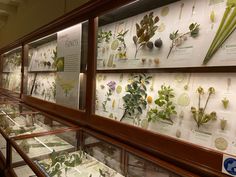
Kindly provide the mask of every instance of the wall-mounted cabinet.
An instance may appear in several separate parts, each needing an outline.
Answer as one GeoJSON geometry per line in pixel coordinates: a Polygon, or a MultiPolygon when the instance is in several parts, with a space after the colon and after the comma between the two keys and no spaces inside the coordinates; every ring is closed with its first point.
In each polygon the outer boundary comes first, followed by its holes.
{"type": "Polygon", "coordinates": [[[71,108],[77,109],[84,110],[85,102],[85,91],[86,78],[85,76],[86,68],[87,34],[87,20],[81,23],[45,37],[38,39],[27,44],[27,50],[28,56],[27,69],[25,72],[25,78],[27,81],[25,85],[25,94],[30,96],[50,102],[65,106],[71,108]]]}
{"type": "MultiPolygon", "coordinates": [[[[223,154],[229,154],[236,157],[236,123],[234,119],[236,105],[233,99],[236,95],[235,88],[236,76],[235,17],[236,5],[234,1],[220,0],[213,0],[199,1],[193,0],[169,1],[144,0],[98,1],[83,7],[22,39],[23,59],[24,71],[22,101],[28,104],[73,122],[84,124],[88,127],[148,152],[176,165],[192,171],[201,175],[212,176],[224,176],[221,172],[223,154]]],[[[165,175],[166,170],[159,169],[139,159],[139,154],[125,153],[120,149],[90,138],[84,133],[80,142],[86,153],[94,157],[108,167],[114,168],[117,175],[134,176],[159,176],[175,176],[175,174],[165,175]],[[104,154],[104,150],[110,151],[111,154],[104,154]]],[[[18,66],[6,65],[5,58],[16,57],[20,49],[16,49],[2,55],[2,76],[10,71],[17,70],[18,66]]],[[[14,146],[21,156],[24,152],[17,148],[23,140],[17,140],[14,146]]],[[[47,164],[43,171],[53,164],[47,163],[50,156],[46,155],[43,164],[47,164]]],[[[2,78],[2,88],[5,88],[6,82],[2,78]]],[[[9,106],[2,106],[3,111],[10,109],[9,106]]],[[[13,110],[13,114],[19,113],[13,110]]]]}
{"type": "Polygon", "coordinates": [[[17,93],[20,93],[21,91],[21,80],[22,76],[21,72],[22,60],[22,48],[20,47],[13,49],[1,55],[1,65],[2,69],[1,74],[1,88],[17,93]]]}

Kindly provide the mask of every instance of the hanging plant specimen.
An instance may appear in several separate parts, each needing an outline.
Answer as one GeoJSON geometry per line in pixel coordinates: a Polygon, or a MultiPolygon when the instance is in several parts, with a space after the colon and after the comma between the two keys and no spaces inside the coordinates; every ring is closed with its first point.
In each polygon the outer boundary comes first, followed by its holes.
{"type": "Polygon", "coordinates": [[[163,7],[161,11],[161,16],[165,17],[166,16],[169,14],[169,7],[167,6],[168,7],[163,7]]]}
{"type": "Polygon", "coordinates": [[[179,16],[179,20],[181,20],[182,16],[183,9],[184,5],[184,3],[181,3],[180,8],[179,16]]]}
{"type": "Polygon", "coordinates": [[[236,1],[234,0],[227,0],[227,6],[225,11],[218,29],[211,45],[203,61],[204,66],[205,65],[210,61],[213,56],[224,43],[228,38],[234,32],[236,28],[236,7],[236,1]]]}
{"type": "Polygon", "coordinates": [[[112,32],[110,31],[106,32],[108,31],[99,31],[98,34],[97,40],[98,44],[103,42],[104,41],[107,43],[109,43],[110,40],[112,35],[112,32]]]}
{"type": "Polygon", "coordinates": [[[195,13],[196,4],[196,0],[194,0],[194,2],[192,8],[191,16],[193,16],[195,13]]]}
{"type": "Polygon", "coordinates": [[[111,98],[110,97],[113,93],[115,91],[116,83],[115,81],[111,81],[107,84],[108,88],[108,92],[106,94],[106,98],[103,102],[102,105],[104,113],[105,112],[107,112],[106,108],[107,102],[111,101],[111,98]]]}
{"type": "Polygon", "coordinates": [[[158,120],[163,120],[168,122],[173,123],[172,119],[171,119],[173,115],[176,115],[177,113],[175,109],[175,107],[172,102],[175,96],[174,95],[174,90],[169,86],[162,85],[160,90],[158,92],[158,99],[155,100],[156,108],[151,109],[148,113],[148,121],[151,122],[155,122],[158,120]]]}
{"type": "Polygon", "coordinates": [[[149,84],[152,77],[145,74],[138,74],[140,75],[135,75],[132,77],[132,81],[131,83],[127,85],[127,88],[126,92],[129,92],[123,97],[124,103],[123,107],[125,111],[121,119],[120,120],[121,122],[124,118],[128,117],[132,119],[133,119],[133,123],[136,125],[139,125],[141,120],[140,119],[140,115],[144,112],[141,110],[146,109],[147,103],[147,95],[146,90],[147,92],[146,84],[149,84]]]}
{"type": "Polygon", "coordinates": [[[210,19],[212,23],[211,28],[212,30],[214,27],[214,23],[216,22],[216,18],[215,15],[216,17],[215,12],[216,11],[212,10],[210,15],[210,19]]]}
{"type": "Polygon", "coordinates": [[[225,110],[226,109],[228,108],[229,100],[226,98],[225,98],[222,100],[221,101],[225,110]]]}
{"type": "Polygon", "coordinates": [[[159,32],[163,32],[166,28],[165,24],[162,22],[158,27],[157,31],[159,32]]]}
{"type": "Polygon", "coordinates": [[[220,150],[223,151],[227,149],[228,147],[228,143],[226,139],[222,137],[218,137],[220,138],[216,138],[215,141],[215,147],[220,150]]]}
{"type": "Polygon", "coordinates": [[[47,173],[50,177],[56,176],[60,176],[62,175],[62,171],[65,170],[65,174],[67,177],[67,172],[69,168],[75,167],[81,164],[83,160],[84,153],[81,151],[78,152],[80,153],[74,153],[70,154],[66,152],[61,152],[59,153],[54,150],[53,151],[50,155],[50,159],[47,164],[47,162],[39,162],[39,165],[44,168],[47,173]]]}
{"type": "Polygon", "coordinates": [[[58,75],[57,80],[60,86],[64,92],[64,95],[67,97],[68,96],[70,92],[75,86],[76,81],[74,80],[65,80],[61,78],[60,78],[58,75]]]}
{"type": "Polygon", "coordinates": [[[221,119],[220,122],[220,126],[222,131],[224,131],[226,127],[227,124],[227,120],[223,119],[221,119]]]}
{"type": "Polygon", "coordinates": [[[182,45],[183,42],[187,40],[187,39],[190,34],[190,37],[195,38],[198,36],[200,28],[199,27],[200,25],[196,23],[191,23],[189,27],[189,31],[185,33],[181,34],[180,35],[179,30],[175,31],[176,32],[171,33],[169,37],[172,42],[170,48],[169,53],[168,51],[167,60],[169,56],[170,55],[173,48],[182,45]]]}
{"type": "Polygon", "coordinates": [[[188,94],[186,93],[182,93],[178,98],[177,103],[179,104],[177,105],[184,106],[188,106],[190,103],[190,98],[188,94]]]}
{"type": "Polygon", "coordinates": [[[118,58],[121,59],[127,59],[127,54],[126,56],[127,48],[125,41],[125,37],[129,30],[123,31],[123,30],[119,32],[116,37],[118,43],[116,44],[118,44],[116,49],[118,52],[118,58]]]}
{"type": "Polygon", "coordinates": [[[142,20],[141,20],[139,24],[137,22],[136,25],[136,34],[137,35],[133,36],[133,41],[136,47],[135,55],[134,58],[136,59],[138,52],[142,47],[146,45],[149,40],[154,36],[156,31],[158,28],[158,26],[156,25],[159,21],[159,17],[157,16],[154,17],[153,12],[150,12],[150,13],[144,16],[142,20]]]}
{"type": "Polygon", "coordinates": [[[213,94],[215,94],[215,89],[212,87],[211,86],[208,90],[208,96],[206,101],[204,107],[201,107],[201,101],[202,97],[204,94],[204,89],[201,87],[200,86],[197,90],[199,96],[198,97],[198,108],[194,107],[191,107],[191,112],[193,116],[193,118],[196,123],[198,128],[200,128],[202,125],[207,123],[212,120],[216,120],[217,118],[216,112],[214,112],[214,111],[209,114],[205,112],[210,99],[213,94]]]}

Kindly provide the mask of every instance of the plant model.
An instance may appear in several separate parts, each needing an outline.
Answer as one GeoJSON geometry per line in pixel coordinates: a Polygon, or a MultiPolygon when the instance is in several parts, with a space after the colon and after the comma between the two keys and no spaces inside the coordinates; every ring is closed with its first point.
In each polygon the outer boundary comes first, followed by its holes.
{"type": "Polygon", "coordinates": [[[210,47],[203,61],[204,66],[205,65],[210,61],[212,57],[217,51],[219,49],[235,30],[236,28],[236,1],[234,0],[227,0],[227,6],[225,11],[218,29],[210,47]]]}
{"type": "Polygon", "coordinates": [[[127,54],[126,56],[127,48],[125,41],[125,36],[128,32],[130,30],[123,31],[123,30],[119,32],[116,37],[116,40],[113,41],[111,45],[111,49],[113,50],[117,50],[118,53],[116,54],[119,56],[116,56],[120,59],[127,59],[127,54]]]}
{"type": "Polygon", "coordinates": [[[121,121],[126,117],[128,116],[133,119],[133,123],[137,125],[139,125],[141,120],[140,119],[140,115],[144,112],[141,110],[146,109],[147,103],[147,92],[146,94],[147,89],[145,85],[150,83],[151,76],[147,76],[146,74],[141,74],[133,76],[131,83],[127,85],[127,89],[126,90],[127,94],[123,97],[124,104],[123,106],[125,111],[120,121],[121,121]]]}
{"type": "Polygon", "coordinates": [[[211,86],[208,90],[208,94],[207,99],[205,103],[204,107],[202,107],[201,103],[203,95],[205,94],[204,91],[205,90],[201,87],[200,86],[197,90],[198,96],[198,107],[191,107],[191,111],[193,118],[196,123],[198,128],[200,128],[202,125],[207,123],[212,120],[216,120],[217,117],[216,112],[206,113],[206,109],[210,99],[213,94],[215,94],[215,89],[212,87],[211,86]]]}
{"type": "Polygon", "coordinates": [[[72,153],[70,154],[66,152],[56,153],[58,152],[53,151],[50,155],[50,159],[49,163],[43,162],[39,162],[39,163],[46,171],[50,177],[57,176],[57,177],[61,177],[64,169],[65,171],[65,176],[67,176],[67,171],[71,168],[75,167],[81,164],[82,163],[83,155],[84,155],[82,151],[81,151],[78,153],[72,153]]]}
{"type": "Polygon", "coordinates": [[[111,81],[107,84],[108,88],[108,92],[106,93],[106,97],[105,102],[104,100],[102,104],[103,108],[103,111],[106,112],[107,112],[106,108],[107,102],[111,101],[110,95],[111,96],[115,90],[116,86],[116,82],[115,81],[111,81]]]}
{"type": "Polygon", "coordinates": [[[174,93],[173,89],[169,86],[162,85],[160,90],[158,92],[158,98],[155,100],[156,108],[152,109],[148,112],[148,119],[149,123],[150,121],[154,122],[158,120],[161,120],[173,123],[172,119],[171,118],[172,116],[177,114],[176,109],[175,111],[175,106],[173,105],[174,93]]]}
{"type": "Polygon", "coordinates": [[[155,34],[155,33],[158,28],[157,24],[159,20],[159,18],[158,16],[154,16],[153,12],[150,12],[150,13],[144,16],[142,20],[141,20],[139,24],[137,22],[136,25],[136,34],[137,35],[133,36],[133,41],[136,47],[135,56],[136,59],[138,52],[142,47],[146,45],[155,34]]]}
{"type": "Polygon", "coordinates": [[[184,33],[180,33],[179,30],[175,31],[176,32],[171,33],[169,37],[172,42],[168,53],[167,58],[169,57],[174,47],[177,47],[183,44],[183,42],[187,40],[189,36],[193,38],[197,37],[199,33],[200,28],[199,27],[200,25],[196,23],[191,23],[189,27],[189,31],[184,33]]]}

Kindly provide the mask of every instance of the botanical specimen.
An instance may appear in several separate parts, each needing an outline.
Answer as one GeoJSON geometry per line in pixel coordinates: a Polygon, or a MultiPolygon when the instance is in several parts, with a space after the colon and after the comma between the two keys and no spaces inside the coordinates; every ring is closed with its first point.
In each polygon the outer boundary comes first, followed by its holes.
{"type": "Polygon", "coordinates": [[[226,139],[222,137],[218,137],[220,138],[216,138],[215,141],[215,147],[218,149],[223,151],[227,149],[228,145],[228,143],[226,139]]]}
{"type": "Polygon", "coordinates": [[[108,92],[106,93],[106,97],[105,102],[104,100],[102,104],[103,108],[103,111],[106,112],[107,112],[106,107],[107,102],[112,100],[111,99],[110,97],[113,93],[115,91],[116,83],[115,81],[111,81],[107,84],[108,88],[108,92]]]}
{"type": "Polygon", "coordinates": [[[117,40],[117,44],[115,46],[114,44],[116,43],[114,43],[116,40],[112,42],[113,46],[111,46],[111,48],[114,47],[112,48],[116,50],[117,48],[118,54],[118,58],[121,59],[125,59],[127,58],[126,54],[127,48],[124,37],[125,37],[125,36],[128,32],[130,30],[123,31],[123,30],[119,32],[116,37],[117,40]]]}
{"type": "Polygon", "coordinates": [[[220,24],[215,36],[211,45],[204,59],[203,64],[205,65],[210,61],[212,57],[223,44],[234,31],[235,31],[236,27],[236,5],[236,1],[234,0],[227,0],[227,6],[220,24]]]}
{"type": "Polygon", "coordinates": [[[181,20],[182,16],[183,6],[184,8],[184,3],[181,3],[180,7],[179,20],[181,20]]]}
{"type": "Polygon", "coordinates": [[[226,127],[227,124],[227,120],[223,119],[221,119],[220,122],[220,126],[222,131],[224,131],[226,127]]]}
{"type": "Polygon", "coordinates": [[[128,84],[126,88],[126,92],[129,92],[123,97],[124,103],[124,105],[123,106],[125,111],[120,121],[121,121],[126,117],[128,116],[129,118],[133,119],[133,123],[136,125],[139,125],[141,120],[140,119],[140,115],[144,112],[141,110],[146,109],[147,104],[146,97],[147,99],[147,95],[146,90],[147,92],[146,84],[149,84],[149,80],[153,77],[147,75],[143,73],[143,74],[134,75],[130,84],[128,84]]]}
{"type": "Polygon", "coordinates": [[[152,109],[148,112],[148,119],[149,123],[150,121],[154,122],[158,120],[163,120],[168,122],[173,123],[172,119],[171,119],[173,115],[176,115],[177,113],[174,106],[172,101],[175,96],[174,97],[174,92],[172,88],[169,86],[162,85],[160,90],[158,92],[158,99],[155,100],[156,107],[152,109]]]}
{"type": "Polygon", "coordinates": [[[61,176],[62,174],[62,170],[65,170],[65,174],[67,177],[67,171],[71,168],[75,167],[81,164],[84,154],[82,151],[79,151],[79,153],[74,153],[60,152],[61,153],[55,152],[53,149],[53,151],[50,155],[50,159],[49,163],[45,162],[39,162],[39,163],[45,170],[50,177],[56,176],[61,176]]]}
{"type": "Polygon", "coordinates": [[[112,32],[110,31],[106,32],[108,31],[102,31],[102,30],[98,32],[98,36],[97,41],[98,43],[102,43],[104,41],[107,43],[109,43],[110,40],[112,35],[112,32]]]}
{"type": "Polygon", "coordinates": [[[135,55],[135,59],[136,59],[138,51],[149,42],[150,39],[154,36],[156,31],[158,28],[158,26],[156,25],[159,20],[159,17],[157,16],[154,17],[153,12],[148,13],[150,14],[145,15],[141,21],[140,20],[140,24],[136,23],[136,34],[137,35],[133,36],[133,41],[136,47],[135,55]]]}
{"type": "Polygon", "coordinates": [[[171,52],[174,47],[178,47],[178,46],[182,45],[182,43],[186,40],[187,40],[189,34],[190,36],[190,37],[194,38],[198,36],[200,28],[199,27],[200,25],[196,23],[191,23],[189,27],[189,31],[185,33],[181,34],[180,35],[179,30],[175,31],[176,32],[171,33],[169,37],[172,42],[171,47],[170,45],[170,49],[168,53],[167,58],[168,58],[171,53],[171,52]]]}
{"type": "Polygon", "coordinates": [[[228,108],[229,101],[225,96],[225,98],[221,100],[221,101],[225,110],[226,109],[228,108]]]}
{"type": "Polygon", "coordinates": [[[201,101],[202,97],[204,94],[204,89],[201,87],[200,86],[197,90],[198,94],[199,94],[198,99],[198,108],[194,107],[191,107],[191,111],[193,116],[194,121],[197,123],[198,128],[204,124],[205,124],[212,120],[216,120],[217,116],[215,111],[211,112],[210,114],[205,112],[209,101],[212,95],[215,94],[215,89],[212,87],[211,86],[208,90],[208,96],[206,101],[204,107],[201,106],[201,101]]]}
{"type": "Polygon", "coordinates": [[[58,82],[64,92],[64,93],[66,97],[70,94],[69,93],[75,86],[76,81],[74,80],[65,80],[61,78],[58,76],[57,79],[58,82]]]}

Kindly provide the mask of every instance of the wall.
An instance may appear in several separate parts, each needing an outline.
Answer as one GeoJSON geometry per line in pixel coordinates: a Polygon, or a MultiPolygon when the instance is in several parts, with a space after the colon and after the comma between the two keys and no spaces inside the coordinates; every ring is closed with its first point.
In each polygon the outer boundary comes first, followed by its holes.
{"type": "Polygon", "coordinates": [[[9,16],[7,24],[0,30],[0,48],[5,46],[16,40],[21,37],[31,32],[44,25],[49,23],[53,20],[61,16],[65,13],[70,11],[77,7],[78,7],[87,2],[89,1],[87,0],[32,0],[22,0],[24,1],[20,4],[16,13],[9,16]]]}

